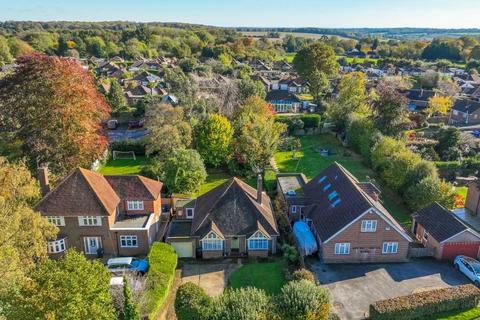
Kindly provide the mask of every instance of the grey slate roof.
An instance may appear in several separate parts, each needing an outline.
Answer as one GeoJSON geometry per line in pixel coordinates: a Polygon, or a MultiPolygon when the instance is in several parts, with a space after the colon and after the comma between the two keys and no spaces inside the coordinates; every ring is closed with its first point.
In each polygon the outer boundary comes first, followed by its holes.
{"type": "Polygon", "coordinates": [[[479,109],[480,109],[480,102],[464,99],[456,99],[454,105],[452,109],[465,113],[469,112],[468,113],[470,114],[474,112],[479,109]]]}
{"type": "Polygon", "coordinates": [[[463,231],[468,229],[468,227],[458,219],[448,210],[435,202],[417,212],[413,217],[415,221],[422,225],[431,236],[439,242],[441,242],[463,231]]]}
{"type": "Polygon", "coordinates": [[[369,196],[366,191],[370,191],[370,189],[364,190],[364,184],[360,183],[355,177],[342,166],[336,162],[309,181],[305,187],[305,195],[311,205],[305,209],[306,217],[312,220],[320,238],[325,241],[371,208],[379,212],[396,227],[397,227],[405,238],[410,239],[401,226],[380,203],[369,196]]]}
{"type": "Polygon", "coordinates": [[[192,235],[203,237],[212,229],[212,221],[224,236],[234,235],[250,235],[258,230],[258,223],[262,226],[269,235],[278,235],[278,228],[272,211],[270,199],[264,192],[262,195],[262,204],[260,205],[256,200],[257,190],[253,188],[237,178],[233,178],[216,188],[197,198],[194,213],[194,218],[192,222],[192,235]]]}

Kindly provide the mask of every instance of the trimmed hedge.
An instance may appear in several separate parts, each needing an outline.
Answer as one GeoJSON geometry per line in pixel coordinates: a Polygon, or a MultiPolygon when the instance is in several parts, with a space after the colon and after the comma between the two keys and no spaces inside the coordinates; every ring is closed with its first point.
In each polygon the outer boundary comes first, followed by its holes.
{"type": "Polygon", "coordinates": [[[212,300],[205,292],[202,288],[192,282],[188,282],[179,286],[176,294],[175,305],[175,309],[178,320],[195,320],[204,318],[208,318],[211,312],[211,308],[212,300]]]}
{"type": "Polygon", "coordinates": [[[370,305],[370,319],[375,320],[399,320],[422,319],[430,317],[436,314],[451,311],[461,311],[477,307],[480,300],[480,289],[471,284],[433,290],[385,300],[378,301],[370,305]]]}
{"type": "Polygon", "coordinates": [[[138,140],[125,140],[112,142],[110,145],[110,150],[115,151],[134,151],[136,155],[145,155],[145,139],[142,139],[138,140]]]}
{"type": "Polygon", "coordinates": [[[174,279],[178,258],[173,247],[169,244],[158,242],[154,242],[150,249],[148,256],[149,268],[146,281],[147,287],[145,294],[145,302],[142,308],[142,314],[148,314],[148,319],[155,319],[160,309],[168,295],[174,279]]]}
{"type": "Polygon", "coordinates": [[[304,128],[317,128],[319,127],[321,118],[319,114],[305,114],[307,115],[303,115],[299,118],[304,122],[304,128]]]}

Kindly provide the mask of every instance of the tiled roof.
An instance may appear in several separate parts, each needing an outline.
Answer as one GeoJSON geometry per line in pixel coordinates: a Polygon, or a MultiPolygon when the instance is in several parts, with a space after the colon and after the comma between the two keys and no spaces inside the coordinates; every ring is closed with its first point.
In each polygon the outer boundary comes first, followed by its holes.
{"type": "Polygon", "coordinates": [[[199,236],[203,236],[211,230],[213,224],[224,235],[249,235],[258,230],[258,223],[260,223],[269,235],[278,235],[277,225],[272,211],[269,197],[264,192],[262,195],[262,204],[260,205],[256,200],[257,194],[256,190],[237,178],[234,178],[203,195],[197,198],[192,226],[192,234],[199,236]]]}
{"type": "Polygon", "coordinates": [[[36,209],[44,214],[55,215],[110,215],[115,214],[116,209],[120,199],[111,186],[103,176],[95,172],[80,168],[78,168],[65,178],[55,189],[50,192],[36,205],[36,209]]]}
{"type": "Polygon", "coordinates": [[[327,240],[371,208],[374,209],[397,228],[408,238],[399,224],[378,201],[372,198],[367,192],[373,191],[373,187],[368,188],[357,180],[354,176],[338,163],[334,163],[305,185],[305,195],[311,205],[306,208],[306,216],[313,221],[318,234],[323,241],[327,240]]]}
{"type": "Polygon", "coordinates": [[[472,113],[479,109],[480,109],[480,102],[464,99],[456,99],[454,105],[452,109],[462,112],[471,114],[472,113]]]}
{"type": "Polygon", "coordinates": [[[422,225],[425,229],[433,238],[439,242],[441,242],[469,228],[459,220],[448,210],[435,202],[417,212],[413,217],[415,221],[422,225]]]}
{"type": "Polygon", "coordinates": [[[162,183],[148,178],[136,175],[130,176],[105,176],[105,177],[116,193],[123,199],[134,199],[152,201],[156,200],[160,195],[162,183]]]}

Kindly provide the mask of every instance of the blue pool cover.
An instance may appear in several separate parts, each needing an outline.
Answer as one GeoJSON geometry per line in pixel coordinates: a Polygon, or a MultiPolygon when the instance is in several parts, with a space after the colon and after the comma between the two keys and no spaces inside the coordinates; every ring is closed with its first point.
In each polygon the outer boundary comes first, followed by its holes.
{"type": "Polygon", "coordinates": [[[301,249],[303,256],[310,255],[314,253],[318,250],[317,243],[314,236],[309,227],[305,222],[301,221],[296,221],[293,227],[293,232],[296,239],[301,249]]]}

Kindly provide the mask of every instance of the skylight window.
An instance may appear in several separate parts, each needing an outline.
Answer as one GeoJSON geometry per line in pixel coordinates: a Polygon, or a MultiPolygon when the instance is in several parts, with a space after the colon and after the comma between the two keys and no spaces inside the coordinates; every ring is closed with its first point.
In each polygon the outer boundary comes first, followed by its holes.
{"type": "Polygon", "coordinates": [[[332,203],[332,207],[336,207],[337,205],[341,203],[341,199],[339,198],[337,199],[332,203]]]}
{"type": "Polygon", "coordinates": [[[319,183],[321,183],[325,181],[327,177],[325,176],[324,176],[320,178],[318,182],[319,183]]]}
{"type": "Polygon", "coordinates": [[[328,198],[330,201],[335,198],[338,194],[336,191],[331,192],[328,196],[328,198]]]}
{"type": "Polygon", "coordinates": [[[323,187],[323,191],[324,191],[328,190],[331,186],[331,184],[327,184],[327,185],[323,187]]]}

